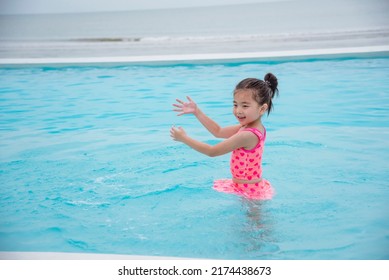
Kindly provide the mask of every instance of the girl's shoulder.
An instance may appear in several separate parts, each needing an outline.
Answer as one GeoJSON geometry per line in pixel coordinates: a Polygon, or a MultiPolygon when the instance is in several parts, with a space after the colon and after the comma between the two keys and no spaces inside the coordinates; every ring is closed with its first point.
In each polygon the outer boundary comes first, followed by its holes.
{"type": "Polygon", "coordinates": [[[266,130],[264,126],[260,127],[241,127],[243,128],[239,131],[249,131],[255,134],[258,134],[258,132],[261,136],[265,136],[266,134],[266,130]]]}

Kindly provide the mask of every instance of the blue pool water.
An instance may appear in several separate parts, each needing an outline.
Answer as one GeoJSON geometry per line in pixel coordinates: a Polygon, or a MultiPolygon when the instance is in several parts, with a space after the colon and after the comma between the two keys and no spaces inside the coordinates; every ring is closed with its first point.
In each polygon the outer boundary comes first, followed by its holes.
{"type": "Polygon", "coordinates": [[[0,148],[0,251],[39,251],[104,253],[226,259],[389,259],[389,147],[389,57],[367,59],[338,59],[201,65],[89,67],[47,67],[0,69],[0,148]],[[277,194],[273,200],[260,203],[245,201],[235,196],[214,191],[211,186],[214,179],[229,177],[229,155],[209,159],[170,139],[169,130],[172,124],[184,126],[189,134],[209,143],[217,143],[192,116],[176,117],[171,105],[175,99],[190,95],[206,113],[223,125],[236,123],[232,114],[232,91],[236,83],[246,77],[262,77],[268,70],[276,74],[280,84],[280,96],[275,102],[275,110],[264,120],[268,133],[264,156],[264,175],[275,187],[277,194]]]}

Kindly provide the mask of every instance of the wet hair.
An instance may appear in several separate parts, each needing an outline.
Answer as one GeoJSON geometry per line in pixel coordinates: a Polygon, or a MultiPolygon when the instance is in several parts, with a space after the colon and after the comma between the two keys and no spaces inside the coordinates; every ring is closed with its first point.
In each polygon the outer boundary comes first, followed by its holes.
{"type": "Polygon", "coordinates": [[[271,73],[267,73],[264,77],[264,81],[256,78],[247,78],[243,80],[237,84],[234,91],[234,95],[239,90],[251,90],[254,99],[260,106],[264,104],[268,104],[268,116],[273,108],[272,100],[275,96],[279,94],[278,89],[278,81],[275,75],[271,73]]]}

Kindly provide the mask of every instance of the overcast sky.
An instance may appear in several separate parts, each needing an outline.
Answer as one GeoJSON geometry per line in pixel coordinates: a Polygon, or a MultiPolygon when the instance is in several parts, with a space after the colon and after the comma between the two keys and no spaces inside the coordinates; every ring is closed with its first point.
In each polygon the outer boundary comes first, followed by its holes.
{"type": "Polygon", "coordinates": [[[142,9],[153,9],[166,8],[185,7],[204,6],[217,5],[236,4],[281,1],[279,0],[0,0],[0,13],[3,14],[55,13],[84,12],[107,11],[122,11],[142,9]]]}

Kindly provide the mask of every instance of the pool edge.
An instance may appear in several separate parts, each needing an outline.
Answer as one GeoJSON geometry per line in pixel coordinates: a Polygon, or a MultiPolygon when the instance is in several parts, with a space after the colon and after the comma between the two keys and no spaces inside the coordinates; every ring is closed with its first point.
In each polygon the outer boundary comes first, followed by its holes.
{"type": "Polygon", "coordinates": [[[100,65],[109,66],[132,65],[158,65],[162,66],[166,65],[183,64],[203,64],[245,62],[276,61],[284,61],[303,60],[312,58],[329,59],[345,57],[356,58],[364,58],[379,57],[385,55],[389,55],[389,45],[382,45],[380,46],[338,48],[312,49],[284,51],[227,53],[212,53],[180,55],[163,55],[141,56],[101,57],[60,58],[6,58],[0,59],[0,67],[14,67],[37,66],[87,66],[100,65]]]}
{"type": "Polygon", "coordinates": [[[87,253],[75,253],[53,252],[10,252],[2,251],[0,254],[0,260],[187,260],[190,258],[185,258],[162,256],[133,255],[115,254],[109,254],[87,253]]]}

